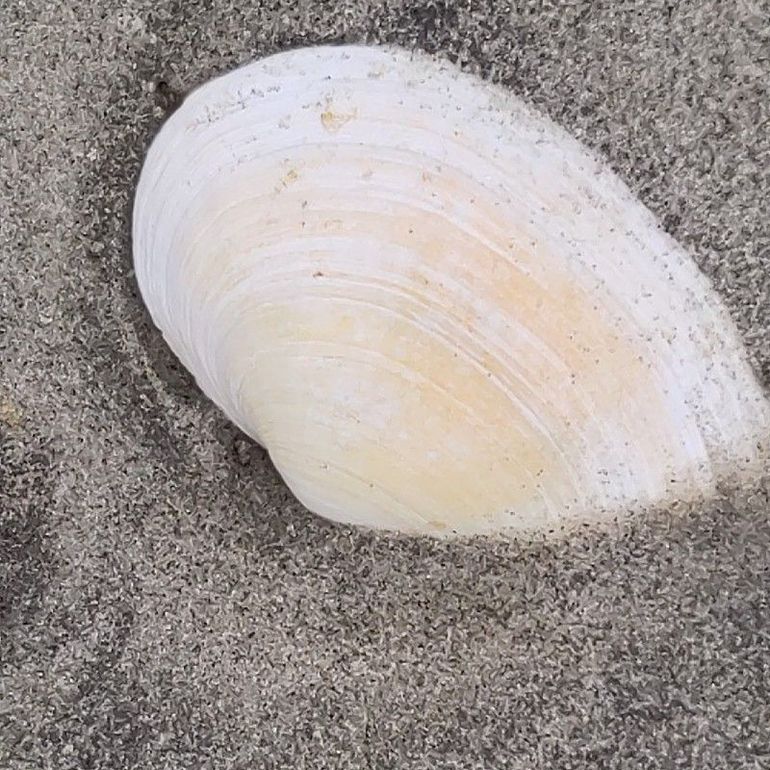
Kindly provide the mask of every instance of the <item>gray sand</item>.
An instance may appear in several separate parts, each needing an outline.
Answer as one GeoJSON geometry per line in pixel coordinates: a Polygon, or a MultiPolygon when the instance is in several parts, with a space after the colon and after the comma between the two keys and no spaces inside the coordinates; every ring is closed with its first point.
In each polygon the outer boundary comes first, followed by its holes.
{"type": "Polygon", "coordinates": [[[131,271],[129,233],[131,198],[144,151],[164,117],[186,90],[241,62],[291,46],[326,41],[389,41],[443,53],[521,94],[604,155],[675,236],[689,246],[731,309],[763,384],[770,384],[770,6],[764,1],[545,3],[464,2],[149,2],[3,0],[0,11],[0,768],[768,768],[770,756],[770,477],[750,488],[728,489],[708,505],[661,512],[622,531],[549,544],[440,543],[356,532],[313,518],[291,499],[262,452],[231,427],[172,359],[141,305],[131,271]]]}

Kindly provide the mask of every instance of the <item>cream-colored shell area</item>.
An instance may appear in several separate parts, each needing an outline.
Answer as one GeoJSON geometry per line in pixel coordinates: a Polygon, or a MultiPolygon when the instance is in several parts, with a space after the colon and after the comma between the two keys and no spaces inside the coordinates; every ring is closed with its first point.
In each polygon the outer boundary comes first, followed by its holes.
{"type": "Polygon", "coordinates": [[[216,79],[193,93],[167,122],[149,151],[137,193],[134,224],[135,268],[142,295],[165,338],[208,396],[242,429],[265,447],[289,487],[309,509],[334,520],[411,532],[468,534],[549,528],[706,492],[720,475],[750,466],[768,426],[768,405],[746,364],[733,327],[687,253],[664,232],[621,182],[574,140],[511,95],[432,58],[391,49],[350,46],[301,49],[269,57],[216,79]]]}

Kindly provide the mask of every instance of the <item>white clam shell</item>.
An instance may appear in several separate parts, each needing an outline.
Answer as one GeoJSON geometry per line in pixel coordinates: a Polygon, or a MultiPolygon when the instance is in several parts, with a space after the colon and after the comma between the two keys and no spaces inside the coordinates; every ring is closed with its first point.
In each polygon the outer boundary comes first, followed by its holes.
{"type": "Polygon", "coordinates": [[[573,139],[511,95],[430,57],[389,49],[350,46],[303,49],[275,55],[225,75],[194,92],[168,121],[150,149],[138,188],[134,224],[135,269],[140,289],[157,326],[206,394],[240,427],[266,448],[289,487],[309,509],[331,519],[410,532],[469,533],[548,528],[707,492],[720,476],[750,466],[768,426],[768,404],[747,365],[733,327],[694,262],[615,176],[573,139]]]}

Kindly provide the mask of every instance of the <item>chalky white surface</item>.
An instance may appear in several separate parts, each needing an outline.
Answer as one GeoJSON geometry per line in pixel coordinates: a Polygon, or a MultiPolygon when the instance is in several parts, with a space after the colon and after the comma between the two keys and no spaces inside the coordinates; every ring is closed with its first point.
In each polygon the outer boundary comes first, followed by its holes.
{"type": "Polygon", "coordinates": [[[197,89],[164,126],[148,154],[137,191],[133,244],[137,280],[154,320],[205,393],[243,430],[264,446],[291,489],[310,510],[336,520],[408,532],[471,534],[511,530],[541,530],[709,493],[722,475],[756,468],[757,442],[768,430],[768,405],[748,366],[734,327],[689,254],[672,239],[611,171],[563,131],[510,94],[439,60],[393,48],[338,46],[298,49],[253,62],[197,89]]]}

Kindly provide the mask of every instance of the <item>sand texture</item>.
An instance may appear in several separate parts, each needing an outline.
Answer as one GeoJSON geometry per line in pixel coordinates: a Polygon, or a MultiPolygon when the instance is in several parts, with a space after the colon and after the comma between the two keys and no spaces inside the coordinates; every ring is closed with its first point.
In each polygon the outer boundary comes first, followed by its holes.
{"type": "Polygon", "coordinates": [[[0,768],[143,768],[399,768],[765,768],[770,766],[770,475],[748,488],[725,488],[713,502],[658,513],[622,530],[543,544],[431,541],[370,534],[329,524],[308,514],[291,498],[262,451],[230,425],[179,366],[148,319],[132,274],[129,232],[132,198],[144,152],[159,126],[187,90],[242,62],[292,46],[333,41],[391,42],[443,54],[515,91],[600,153],[697,259],[735,318],[760,381],[770,385],[770,5],[762,0],[670,2],[304,2],[3,1],[0,5],[0,768]]]}

